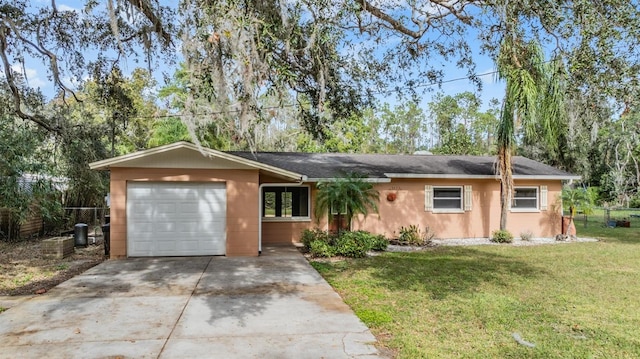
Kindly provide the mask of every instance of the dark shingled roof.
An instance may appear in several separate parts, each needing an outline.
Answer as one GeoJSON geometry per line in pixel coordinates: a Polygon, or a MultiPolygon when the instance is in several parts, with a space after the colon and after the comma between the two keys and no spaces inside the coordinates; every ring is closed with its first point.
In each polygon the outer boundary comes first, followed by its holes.
{"type": "MultiPolygon", "coordinates": [[[[348,172],[356,172],[372,178],[386,178],[385,173],[461,177],[466,175],[473,176],[496,176],[496,157],[488,156],[399,155],[377,154],[353,154],[277,152],[243,152],[233,151],[228,153],[300,174],[305,175],[309,178],[337,178],[348,172]]],[[[513,161],[513,175],[518,176],[547,176],[562,177],[567,179],[578,177],[569,173],[524,157],[514,156],[513,161]]]]}

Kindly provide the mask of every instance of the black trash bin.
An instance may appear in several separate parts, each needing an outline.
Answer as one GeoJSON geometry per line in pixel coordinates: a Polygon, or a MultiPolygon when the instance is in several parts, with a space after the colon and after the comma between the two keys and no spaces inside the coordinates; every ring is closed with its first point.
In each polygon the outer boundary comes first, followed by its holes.
{"type": "Polygon", "coordinates": [[[104,239],[104,246],[105,256],[109,256],[110,254],[110,223],[107,223],[102,226],[102,230],[104,239]]]}
{"type": "Polygon", "coordinates": [[[80,246],[87,247],[88,245],[88,225],[83,223],[79,223],[74,225],[74,244],[76,247],[80,246]]]}

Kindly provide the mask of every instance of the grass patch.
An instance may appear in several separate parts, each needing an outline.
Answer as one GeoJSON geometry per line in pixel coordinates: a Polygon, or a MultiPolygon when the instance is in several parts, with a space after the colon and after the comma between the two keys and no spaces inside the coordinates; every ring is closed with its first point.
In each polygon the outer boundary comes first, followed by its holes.
{"type": "Polygon", "coordinates": [[[1,313],[7,310],[9,308],[0,307],[0,313],[1,313]]]}
{"type": "MultiPolygon", "coordinates": [[[[640,242],[640,218],[628,218],[631,225],[630,227],[619,227],[609,228],[604,223],[604,217],[601,215],[596,215],[588,216],[586,221],[583,216],[579,215],[574,220],[574,224],[577,230],[578,236],[592,237],[605,240],[610,240],[619,243],[629,243],[634,244],[640,242]]],[[[615,217],[618,219],[622,219],[624,217],[615,217]]],[[[613,213],[611,217],[613,218],[613,213]]]]}
{"type": "Polygon", "coordinates": [[[602,238],[602,242],[515,247],[509,246],[439,247],[422,252],[402,253],[385,253],[379,256],[325,263],[314,262],[313,266],[323,275],[370,328],[382,345],[395,352],[398,358],[456,357],[558,358],[573,357],[588,358],[605,357],[628,358],[640,357],[640,300],[640,286],[636,285],[640,274],[640,224],[636,218],[631,228],[607,228],[594,219],[586,229],[576,223],[580,235],[602,238]],[[524,341],[535,343],[534,349],[518,344],[512,336],[517,332],[524,341]]]}

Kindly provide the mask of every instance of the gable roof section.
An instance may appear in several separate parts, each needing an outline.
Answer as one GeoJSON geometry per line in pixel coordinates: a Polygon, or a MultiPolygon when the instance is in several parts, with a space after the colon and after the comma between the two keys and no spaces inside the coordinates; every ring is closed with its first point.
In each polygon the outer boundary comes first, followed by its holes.
{"type": "MultiPolygon", "coordinates": [[[[497,178],[496,167],[496,157],[492,156],[398,155],[376,154],[303,153],[293,152],[250,152],[236,151],[224,152],[197,146],[188,142],[181,141],[171,144],[91,163],[89,168],[102,170],[114,167],[169,168],[234,169],[257,169],[269,175],[292,181],[303,181],[312,182],[340,177],[349,172],[360,173],[374,182],[388,182],[393,178],[497,178]]],[[[533,160],[515,155],[513,159],[513,179],[566,180],[576,180],[580,177],[533,160]]]]}
{"type": "MultiPolygon", "coordinates": [[[[348,172],[360,173],[372,179],[409,178],[497,178],[496,157],[490,156],[461,156],[362,154],[314,153],[275,152],[227,152],[230,154],[247,159],[251,159],[269,165],[305,175],[310,182],[326,179],[339,177],[348,172]]],[[[513,179],[568,180],[580,179],[580,177],[533,160],[515,155],[513,159],[513,179]]]]}
{"type": "Polygon", "coordinates": [[[103,170],[113,167],[163,168],[189,168],[212,169],[257,169],[271,175],[293,181],[301,181],[304,175],[282,168],[250,159],[219,151],[197,146],[188,142],[182,141],[99,161],[90,163],[90,169],[103,170]]]}

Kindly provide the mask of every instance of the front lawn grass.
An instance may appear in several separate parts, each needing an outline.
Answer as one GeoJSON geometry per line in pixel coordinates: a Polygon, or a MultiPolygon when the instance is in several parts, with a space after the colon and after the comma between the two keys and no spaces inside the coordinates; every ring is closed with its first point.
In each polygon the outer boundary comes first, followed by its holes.
{"type": "Polygon", "coordinates": [[[379,256],[326,263],[317,261],[312,263],[370,328],[382,345],[396,354],[398,358],[440,358],[444,357],[495,358],[640,358],[640,246],[640,223],[632,223],[632,228],[605,228],[600,221],[592,221],[586,229],[577,223],[579,235],[603,238],[602,242],[513,247],[509,245],[461,247],[439,247],[422,252],[406,253],[386,253],[379,256]],[[535,344],[533,348],[518,343],[512,336],[516,333],[525,341],[535,344]]]}

